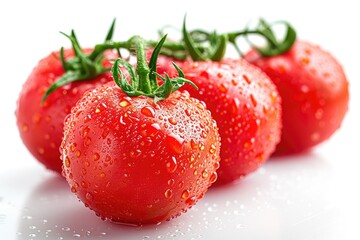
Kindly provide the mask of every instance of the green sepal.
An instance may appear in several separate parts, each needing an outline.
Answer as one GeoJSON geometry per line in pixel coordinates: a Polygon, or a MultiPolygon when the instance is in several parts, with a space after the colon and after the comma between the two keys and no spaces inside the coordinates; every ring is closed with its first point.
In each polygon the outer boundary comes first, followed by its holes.
{"type": "MultiPolygon", "coordinates": [[[[60,32],[63,35],[68,38],[71,42],[74,53],[74,57],[68,60],[65,59],[64,50],[63,46],[60,50],[60,60],[64,69],[65,73],[54,82],[47,90],[44,95],[42,99],[42,104],[50,94],[58,88],[64,85],[72,82],[92,79],[103,73],[110,71],[110,68],[106,68],[102,66],[103,55],[106,48],[102,48],[100,52],[96,46],[91,54],[88,55],[84,53],[80,46],[79,42],[73,29],[70,35],[60,32]]],[[[114,19],[108,32],[105,39],[105,44],[110,41],[113,36],[115,24],[115,19],[114,19]]]]}

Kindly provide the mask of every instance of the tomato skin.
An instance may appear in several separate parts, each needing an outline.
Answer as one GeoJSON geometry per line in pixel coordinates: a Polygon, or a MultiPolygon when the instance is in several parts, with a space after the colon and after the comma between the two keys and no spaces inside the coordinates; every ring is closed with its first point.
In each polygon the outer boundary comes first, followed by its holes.
{"type": "Polygon", "coordinates": [[[281,141],[277,147],[275,154],[280,155],[294,154],[308,150],[327,139],[340,127],[348,108],[349,95],[348,82],[342,67],[336,59],[329,53],[317,46],[308,42],[297,40],[293,47],[287,53],[273,57],[261,57],[254,51],[248,53],[245,58],[262,69],[272,80],[276,85],[282,98],[283,115],[282,119],[283,123],[283,128],[281,141]]]}
{"type": "MultiPolygon", "coordinates": [[[[53,52],[40,61],[33,70],[24,84],[18,98],[15,115],[16,113],[17,124],[22,141],[33,156],[47,168],[60,174],[62,170],[62,164],[58,150],[60,145],[63,133],[63,122],[72,107],[82,95],[87,90],[113,80],[111,74],[103,74],[90,81],[73,82],[57,89],[45,100],[43,104],[41,103],[43,95],[50,86],[58,78],[65,73],[60,60],[59,52],[53,52]]],[[[65,50],[66,60],[74,56],[72,50],[65,50]]],[[[88,48],[84,52],[91,52],[88,48]]],[[[110,65],[107,61],[104,65],[110,65]]]]}
{"type": "Polygon", "coordinates": [[[227,183],[238,179],[243,176],[255,171],[266,161],[273,152],[280,139],[281,127],[281,100],[275,86],[265,74],[261,70],[242,59],[238,60],[226,59],[220,62],[214,62],[210,61],[202,62],[177,62],[184,72],[186,78],[192,81],[198,86],[199,90],[196,90],[188,86],[182,88],[189,91],[190,95],[205,102],[213,117],[217,122],[222,142],[220,154],[221,162],[218,172],[218,178],[216,185],[227,183]]]}
{"type": "Polygon", "coordinates": [[[149,223],[156,223],[176,217],[196,203],[198,199],[202,198],[208,187],[215,181],[217,176],[215,172],[219,165],[219,153],[220,141],[216,124],[202,102],[189,97],[188,93],[175,92],[167,99],[154,104],[152,99],[144,96],[134,97],[128,97],[116,86],[104,86],[90,91],[86,92],[69,114],[65,123],[64,138],[60,149],[64,165],[64,174],[72,190],[85,205],[94,211],[99,216],[114,222],[139,225],[149,223]]]}

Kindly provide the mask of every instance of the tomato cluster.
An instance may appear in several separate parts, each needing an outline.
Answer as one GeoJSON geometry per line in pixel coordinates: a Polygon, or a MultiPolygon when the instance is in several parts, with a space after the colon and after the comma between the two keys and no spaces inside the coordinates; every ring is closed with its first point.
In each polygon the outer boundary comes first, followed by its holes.
{"type": "Polygon", "coordinates": [[[347,111],[349,96],[347,79],[341,66],[331,54],[312,44],[296,39],[295,31],[286,23],[288,30],[284,41],[276,41],[270,26],[262,19],[256,32],[270,41],[266,48],[255,47],[242,58],[224,58],[224,48],[228,42],[235,44],[235,38],[246,32],[217,35],[205,34],[211,41],[208,48],[201,45],[200,35],[205,32],[187,32],[184,21],[183,39],[180,43],[166,42],[166,35],[157,43],[135,36],[124,42],[112,42],[113,24],[104,44],[99,44],[91,49],[82,49],[73,32],[68,36],[74,48],[52,53],[38,63],[25,83],[18,99],[16,113],[17,123],[22,140],[33,156],[49,169],[62,174],[66,179],[72,192],[101,218],[120,223],[137,224],[156,223],[173,218],[185,212],[199,200],[213,184],[218,186],[237,180],[261,167],[273,154],[286,155],[305,151],[327,139],[339,128],[347,111]],[[132,64],[120,55],[119,48],[125,48],[136,56],[137,64],[132,64]]]}

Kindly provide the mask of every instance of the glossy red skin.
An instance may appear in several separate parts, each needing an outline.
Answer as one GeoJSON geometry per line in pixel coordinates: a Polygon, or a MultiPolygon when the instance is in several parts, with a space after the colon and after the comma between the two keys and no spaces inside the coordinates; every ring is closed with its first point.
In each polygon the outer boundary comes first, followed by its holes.
{"type": "Polygon", "coordinates": [[[303,41],[297,40],[291,50],[284,54],[274,57],[260,57],[255,51],[249,52],[246,56],[247,60],[261,68],[272,80],[276,85],[282,98],[283,116],[282,118],[283,126],[281,141],[277,147],[275,154],[280,155],[284,155],[297,153],[305,151],[317,145],[327,139],[340,127],[348,108],[349,94],[348,87],[348,83],[342,67],[339,63],[333,56],[316,45],[303,41]]]}
{"type": "Polygon", "coordinates": [[[191,96],[196,98],[205,102],[213,117],[217,122],[222,142],[220,154],[221,160],[218,172],[218,181],[214,184],[219,185],[236,180],[258,169],[269,157],[273,152],[280,139],[281,129],[281,100],[275,86],[267,76],[259,69],[244,60],[236,60],[226,59],[221,62],[193,62],[189,61],[181,62],[177,62],[185,74],[186,78],[192,81],[198,86],[199,91],[188,85],[182,88],[189,92],[191,96]]]}
{"type": "Polygon", "coordinates": [[[219,166],[219,153],[220,141],[216,124],[210,113],[200,101],[189,97],[188,93],[175,92],[167,99],[156,104],[152,103],[154,99],[142,96],[131,98],[126,96],[117,86],[101,87],[87,92],[72,110],[65,123],[64,138],[61,147],[62,158],[64,162],[64,174],[72,190],[85,205],[94,211],[102,218],[119,223],[140,225],[150,223],[156,223],[174,218],[195,204],[197,200],[203,197],[207,189],[217,178],[216,170],[219,166]]]}
{"type": "MultiPolygon", "coordinates": [[[[94,88],[112,80],[111,74],[103,74],[91,80],[71,83],[64,86],[56,90],[41,104],[42,98],[45,92],[55,80],[64,74],[64,71],[59,56],[59,52],[53,52],[39,62],[32,72],[23,86],[18,98],[16,111],[17,125],[23,142],[32,155],[48,169],[61,173],[62,169],[62,163],[60,159],[59,150],[60,145],[63,134],[63,122],[72,107],[86,90],[94,88]]],[[[65,55],[67,59],[73,57],[72,50],[65,50],[65,55]]],[[[108,62],[104,62],[105,65],[110,67],[108,62]]],[[[113,58],[110,53],[106,56],[113,58]]],[[[90,53],[90,49],[84,50],[90,53]]]]}

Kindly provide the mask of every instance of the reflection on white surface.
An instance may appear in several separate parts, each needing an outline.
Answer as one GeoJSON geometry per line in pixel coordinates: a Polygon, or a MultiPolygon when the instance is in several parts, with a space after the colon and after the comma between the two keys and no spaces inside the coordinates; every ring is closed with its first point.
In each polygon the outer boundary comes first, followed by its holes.
{"type": "Polygon", "coordinates": [[[221,238],[228,239],[313,239],[343,239],[347,232],[348,208],[342,201],[346,198],[335,182],[334,170],[327,159],[315,154],[308,154],[284,159],[271,159],[257,172],[235,183],[221,187],[211,188],[203,199],[189,211],[176,219],[157,225],[151,225],[140,227],[117,225],[103,221],[92,212],[83,206],[69,190],[67,183],[62,178],[38,169],[29,169],[20,182],[17,176],[8,173],[0,184],[0,188],[19,190],[27,187],[25,183],[32,185],[24,197],[25,201],[19,202],[17,198],[22,192],[13,192],[8,200],[0,198],[0,206],[5,209],[7,214],[0,216],[0,228],[17,227],[7,239],[137,239],[217,239],[221,238]],[[2,183],[13,183],[6,186],[2,183]]]}

